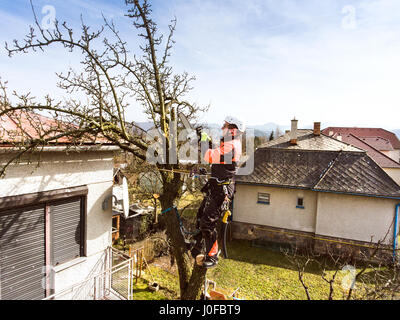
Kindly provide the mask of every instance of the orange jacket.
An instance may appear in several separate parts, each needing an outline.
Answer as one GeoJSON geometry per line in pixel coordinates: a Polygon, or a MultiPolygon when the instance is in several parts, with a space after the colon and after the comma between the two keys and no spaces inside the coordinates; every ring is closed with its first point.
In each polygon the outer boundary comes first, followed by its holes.
{"type": "Polygon", "coordinates": [[[211,167],[211,176],[216,178],[220,180],[233,179],[237,171],[238,166],[242,151],[241,141],[238,137],[236,133],[236,129],[231,129],[221,140],[219,147],[214,149],[209,149],[205,152],[204,157],[205,162],[212,164],[211,167]]]}
{"type": "Polygon", "coordinates": [[[214,164],[230,164],[235,162],[237,163],[239,162],[242,151],[241,141],[238,139],[234,139],[226,141],[221,141],[220,147],[213,149],[208,149],[204,155],[204,159],[207,163],[214,164]]]}

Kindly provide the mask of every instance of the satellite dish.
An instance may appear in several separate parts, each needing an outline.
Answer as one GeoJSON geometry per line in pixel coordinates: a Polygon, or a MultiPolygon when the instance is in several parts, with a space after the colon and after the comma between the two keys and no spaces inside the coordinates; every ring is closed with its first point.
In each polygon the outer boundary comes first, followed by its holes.
{"type": "Polygon", "coordinates": [[[118,184],[115,184],[112,189],[112,195],[107,198],[103,201],[103,210],[106,210],[108,205],[107,204],[109,199],[111,198],[114,200],[112,204],[112,207],[113,211],[123,214],[125,218],[128,218],[129,214],[129,198],[128,185],[126,177],[122,177],[122,183],[118,184]]]}
{"type": "Polygon", "coordinates": [[[129,214],[129,198],[128,185],[126,177],[123,177],[122,186],[122,208],[125,218],[128,218],[129,214]]]}

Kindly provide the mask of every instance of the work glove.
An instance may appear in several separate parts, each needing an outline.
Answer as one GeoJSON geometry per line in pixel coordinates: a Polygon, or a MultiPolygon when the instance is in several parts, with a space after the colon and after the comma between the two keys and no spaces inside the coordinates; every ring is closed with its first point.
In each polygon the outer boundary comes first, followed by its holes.
{"type": "Polygon", "coordinates": [[[211,137],[205,132],[202,132],[201,135],[201,140],[199,141],[203,142],[207,141],[211,141],[211,137]]]}

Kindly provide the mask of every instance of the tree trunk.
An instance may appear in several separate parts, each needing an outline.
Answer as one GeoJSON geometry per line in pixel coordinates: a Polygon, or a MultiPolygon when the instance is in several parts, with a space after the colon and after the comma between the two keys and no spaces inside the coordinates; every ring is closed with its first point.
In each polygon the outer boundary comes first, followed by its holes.
{"type": "MultiPolygon", "coordinates": [[[[166,227],[167,235],[170,240],[172,247],[172,252],[175,258],[178,267],[180,290],[180,296],[182,300],[193,300],[198,299],[201,293],[201,288],[205,278],[206,269],[195,265],[192,272],[191,260],[189,256],[189,252],[186,247],[185,240],[180,230],[179,221],[174,210],[170,210],[161,215],[160,219],[164,221],[166,227]]],[[[163,193],[160,197],[162,212],[173,206],[175,201],[179,196],[182,184],[179,175],[170,173],[166,174],[163,173],[163,178],[164,182],[163,187],[163,193]]]]}

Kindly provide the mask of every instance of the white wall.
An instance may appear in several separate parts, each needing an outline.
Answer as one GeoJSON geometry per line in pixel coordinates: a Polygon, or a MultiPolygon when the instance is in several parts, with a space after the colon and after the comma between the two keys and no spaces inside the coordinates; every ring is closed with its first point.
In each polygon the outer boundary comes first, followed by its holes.
{"type": "Polygon", "coordinates": [[[396,149],[395,150],[385,151],[380,151],[383,153],[394,160],[398,162],[400,162],[400,150],[396,149]]]}
{"type": "Polygon", "coordinates": [[[233,221],[257,224],[302,231],[307,232],[315,232],[316,210],[316,195],[313,191],[304,190],[258,186],[253,186],[236,184],[236,192],[234,200],[234,208],[233,221]],[[258,192],[270,194],[270,204],[268,205],[257,203],[258,192]],[[296,208],[298,195],[304,198],[304,209],[296,208]]]}
{"type": "Polygon", "coordinates": [[[370,242],[372,235],[374,241],[382,240],[387,233],[386,243],[392,243],[393,235],[393,222],[395,211],[395,206],[400,200],[347,195],[284,188],[243,185],[238,184],[234,200],[233,221],[262,225],[314,233],[318,235],[324,235],[339,238],[370,242]],[[270,205],[257,204],[257,192],[269,193],[271,198],[270,205]],[[296,209],[297,196],[303,196],[305,209],[296,209]]]}
{"type": "Polygon", "coordinates": [[[384,171],[399,185],[400,185],[400,168],[383,168],[384,171]]]}
{"type": "MultiPolygon", "coordinates": [[[[56,292],[84,279],[91,274],[106,248],[111,244],[111,236],[112,216],[111,205],[107,211],[102,211],[102,201],[111,194],[113,181],[113,152],[83,152],[66,154],[62,152],[46,152],[41,155],[42,159],[38,167],[36,163],[29,164],[25,161],[9,167],[6,172],[5,178],[0,180],[0,197],[12,196],[84,185],[88,186],[86,226],[86,238],[87,258],[79,259],[79,263],[73,265],[68,268],[64,269],[65,265],[56,266],[55,286],[56,292]]],[[[8,158],[6,154],[0,154],[0,165],[4,165],[8,158]]]]}
{"type": "Polygon", "coordinates": [[[319,193],[318,200],[318,210],[316,232],[317,234],[369,242],[372,236],[374,242],[385,239],[385,243],[391,243],[393,238],[393,225],[395,210],[395,206],[400,200],[396,200],[361,196],[357,196],[328,193],[319,193]]]}

